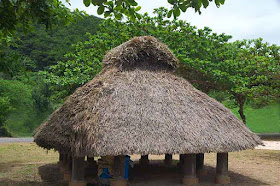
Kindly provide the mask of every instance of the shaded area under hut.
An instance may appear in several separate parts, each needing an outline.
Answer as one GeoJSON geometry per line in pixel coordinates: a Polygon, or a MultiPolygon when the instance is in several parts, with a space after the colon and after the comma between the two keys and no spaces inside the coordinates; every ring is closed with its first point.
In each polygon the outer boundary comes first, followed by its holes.
{"type": "Polygon", "coordinates": [[[110,184],[114,186],[127,184],[127,160],[126,155],[141,154],[140,165],[146,167],[149,163],[148,154],[158,155],[165,154],[165,165],[172,164],[172,154],[180,154],[179,168],[182,172],[182,183],[186,185],[198,184],[197,174],[206,174],[203,167],[204,153],[213,152],[217,153],[216,183],[229,183],[228,168],[228,152],[252,149],[257,145],[262,144],[260,138],[249,130],[231,111],[215,100],[195,88],[186,80],[175,75],[174,71],[177,65],[177,60],[167,46],[150,36],[134,38],[109,51],[103,59],[103,70],[92,80],[78,89],[66,100],[64,104],[53,113],[50,118],[37,129],[34,140],[40,146],[47,149],[56,149],[60,154],[59,165],[64,173],[65,179],[70,181],[70,185],[86,185],[85,176],[89,170],[97,176],[97,165],[93,157],[102,157],[100,162],[107,158],[112,160],[110,167],[111,175],[110,184]],[[87,163],[84,162],[87,156],[87,163]]]}

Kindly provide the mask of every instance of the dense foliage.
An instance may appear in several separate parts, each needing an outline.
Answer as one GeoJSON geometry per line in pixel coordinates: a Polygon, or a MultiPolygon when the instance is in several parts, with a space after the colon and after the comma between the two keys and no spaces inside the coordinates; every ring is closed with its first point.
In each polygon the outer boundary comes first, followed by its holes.
{"type": "Polygon", "coordinates": [[[8,131],[3,127],[4,123],[13,133],[13,135],[29,135],[40,123],[44,121],[49,114],[56,108],[56,102],[52,104],[50,100],[52,93],[43,76],[38,73],[38,71],[48,68],[64,58],[64,54],[75,51],[75,47],[72,47],[72,43],[83,42],[87,39],[86,33],[95,34],[101,19],[91,16],[84,17],[80,22],[75,22],[68,26],[62,26],[58,28],[46,31],[45,26],[36,24],[34,26],[35,30],[31,31],[27,34],[24,34],[20,28],[13,36],[21,39],[8,45],[2,45],[2,51],[0,61],[0,102],[1,106],[0,115],[0,131],[2,135],[8,135],[8,131]],[[21,99],[25,99],[24,104],[19,104],[21,99]],[[19,101],[11,101],[18,97],[19,101]],[[18,92],[17,96],[12,96],[18,92]],[[19,92],[21,88],[23,92],[19,92]]]}
{"type": "MultiPolygon", "coordinates": [[[[35,63],[35,70],[42,70],[43,68],[54,64],[58,61],[63,59],[64,54],[65,54],[76,49],[71,45],[74,43],[86,41],[87,37],[85,34],[86,32],[94,34],[97,30],[101,19],[93,16],[84,16],[81,21],[72,23],[70,26],[62,26],[58,28],[50,30],[46,30],[43,25],[34,25],[35,30],[25,35],[20,31],[14,36],[20,38],[18,41],[6,48],[3,52],[4,57],[15,56],[27,57],[35,63]]],[[[10,59],[6,61],[11,61],[10,59]]]]}
{"type": "Polygon", "coordinates": [[[22,28],[25,32],[29,32],[33,27],[34,23],[43,24],[48,28],[59,25],[63,24],[67,25],[77,17],[80,13],[76,8],[75,12],[76,14],[71,13],[69,9],[65,7],[65,6],[61,1],[57,0],[39,0],[33,1],[27,0],[29,1],[23,0],[0,0],[0,39],[1,39],[7,36],[11,36],[18,28],[22,28]]]}
{"type": "MultiPolygon", "coordinates": [[[[169,19],[171,12],[176,18],[176,6],[186,2],[200,2],[198,12],[201,6],[208,7],[207,1],[186,1],[176,0],[168,2],[174,6],[170,11],[164,8],[155,9],[155,17],[137,14],[137,19],[130,19],[125,22],[120,22],[116,19],[107,19],[102,21],[92,16],[85,17],[77,23],[73,23],[69,26],[63,26],[50,30],[45,30],[44,26],[36,24],[28,25],[35,28],[34,32],[29,30],[28,34],[24,35],[21,27],[13,33],[13,37],[21,39],[0,47],[0,135],[9,135],[8,127],[16,135],[30,135],[35,128],[47,118],[49,114],[63,102],[68,95],[94,77],[102,69],[102,59],[105,53],[112,48],[136,36],[151,35],[168,45],[180,61],[180,65],[176,73],[187,79],[198,88],[231,108],[238,106],[238,111],[245,124],[244,106],[248,104],[257,108],[279,99],[280,92],[280,78],[279,74],[280,68],[280,47],[266,43],[259,39],[230,42],[231,36],[224,34],[216,34],[209,28],[199,29],[182,20],[174,19],[169,19]]],[[[116,3],[118,1],[102,1],[103,3],[96,6],[104,5],[103,13],[99,8],[99,13],[106,15],[114,15],[117,19],[116,13],[127,14],[127,12],[117,12],[122,10],[115,5],[111,12],[106,14],[108,2],[116,3]]],[[[214,1],[218,6],[224,1],[214,1]]],[[[138,8],[133,6],[136,13],[138,8]]],[[[133,1],[121,1],[128,3],[133,1]]]]}
{"type": "MultiPolygon", "coordinates": [[[[136,13],[142,8],[138,5],[137,0],[83,0],[85,6],[89,7],[92,3],[94,6],[98,6],[97,12],[99,15],[104,14],[104,17],[110,17],[114,16],[116,19],[121,20],[123,16],[124,15],[128,17],[129,19],[134,20],[137,18],[140,19],[141,17],[140,13],[136,13]]],[[[201,9],[202,7],[207,8],[210,2],[213,2],[213,0],[167,0],[167,1],[172,7],[170,11],[169,9],[168,16],[169,18],[173,15],[175,19],[179,16],[181,12],[186,12],[187,8],[192,8],[197,12],[201,13],[201,9]]],[[[214,0],[215,3],[217,7],[224,4],[225,0],[214,0]]]]}
{"type": "Polygon", "coordinates": [[[53,66],[45,74],[52,88],[58,92],[60,96],[66,96],[73,92],[77,87],[82,85],[93,77],[101,68],[101,63],[103,55],[111,48],[120,44],[135,36],[146,35],[152,35],[167,44],[173,51],[180,61],[180,66],[177,73],[186,78],[203,91],[207,92],[211,90],[221,91],[229,93],[239,106],[239,113],[245,124],[245,116],[243,112],[243,107],[247,98],[252,101],[267,102],[271,101],[279,95],[279,75],[280,65],[279,55],[280,47],[262,42],[262,39],[238,41],[232,43],[228,42],[231,36],[213,33],[210,28],[198,29],[184,21],[178,20],[168,20],[168,10],[161,8],[154,11],[158,16],[152,17],[145,14],[138,20],[128,21],[124,23],[108,19],[101,24],[100,29],[96,35],[89,35],[89,40],[83,43],[76,44],[76,52],[67,54],[68,60],[53,66]]]}

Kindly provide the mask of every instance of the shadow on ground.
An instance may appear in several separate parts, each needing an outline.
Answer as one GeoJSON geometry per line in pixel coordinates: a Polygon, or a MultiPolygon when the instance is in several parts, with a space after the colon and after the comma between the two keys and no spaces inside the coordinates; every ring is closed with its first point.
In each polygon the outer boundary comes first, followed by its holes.
{"type": "MultiPolygon", "coordinates": [[[[167,167],[162,164],[162,161],[150,161],[150,165],[146,167],[141,167],[136,163],[134,168],[130,170],[129,174],[129,185],[142,186],[175,186],[181,186],[181,173],[179,169],[174,165],[170,167],[167,167]]],[[[12,186],[16,185],[23,186],[43,185],[50,186],[65,186],[69,185],[63,182],[63,175],[59,171],[57,164],[47,164],[39,167],[38,169],[42,182],[38,182],[26,181],[19,182],[7,179],[1,180],[0,185],[5,185],[12,186]]],[[[231,185],[269,185],[258,180],[230,171],[229,173],[231,180],[231,185]]],[[[206,166],[207,176],[201,177],[199,181],[199,185],[214,185],[215,172],[215,168],[206,166]]]]}
{"type": "Polygon", "coordinates": [[[1,180],[0,186],[39,186],[43,185],[43,184],[39,182],[25,181],[15,181],[8,179],[5,179],[1,180]]]}
{"type": "MultiPolygon", "coordinates": [[[[181,186],[181,179],[182,177],[181,172],[176,165],[169,167],[164,166],[163,164],[157,161],[150,161],[152,165],[146,166],[148,167],[142,168],[137,163],[131,172],[130,170],[130,181],[131,185],[140,186],[154,186],[158,185],[165,186],[181,186]]],[[[230,171],[229,170],[229,175],[231,179],[231,185],[250,185],[254,186],[259,185],[270,185],[261,181],[230,171]]],[[[215,179],[215,168],[207,166],[206,165],[207,175],[199,178],[199,185],[218,185],[214,183],[215,179]]]]}
{"type": "Polygon", "coordinates": [[[68,184],[63,181],[63,176],[60,172],[58,167],[57,164],[47,164],[42,166],[41,166],[38,168],[39,174],[42,180],[43,184],[43,185],[56,186],[68,186],[68,184]]]}
{"type": "MultiPolygon", "coordinates": [[[[38,172],[40,176],[42,181],[24,181],[26,179],[22,177],[23,181],[16,181],[11,179],[1,179],[0,182],[0,186],[68,186],[68,184],[63,181],[63,176],[59,171],[57,164],[48,164],[38,167],[38,172]]],[[[3,169],[7,171],[7,166],[6,165],[3,169]]],[[[3,171],[1,168],[1,172],[3,171]]],[[[0,165],[1,167],[1,163],[0,165]]]]}

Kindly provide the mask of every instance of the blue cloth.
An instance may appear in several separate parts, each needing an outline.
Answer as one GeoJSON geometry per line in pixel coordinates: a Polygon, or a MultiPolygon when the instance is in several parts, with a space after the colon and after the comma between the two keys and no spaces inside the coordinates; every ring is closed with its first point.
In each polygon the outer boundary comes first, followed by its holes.
{"type": "Polygon", "coordinates": [[[104,179],[108,178],[111,178],[111,176],[109,172],[109,169],[107,168],[103,168],[103,171],[101,175],[100,174],[100,178],[106,178],[104,179]]]}
{"type": "Polygon", "coordinates": [[[126,154],[125,159],[125,168],[124,175],[124,179],[128,179],[129,165],[130,160],[130,156],[127,156],[126,154]]]}

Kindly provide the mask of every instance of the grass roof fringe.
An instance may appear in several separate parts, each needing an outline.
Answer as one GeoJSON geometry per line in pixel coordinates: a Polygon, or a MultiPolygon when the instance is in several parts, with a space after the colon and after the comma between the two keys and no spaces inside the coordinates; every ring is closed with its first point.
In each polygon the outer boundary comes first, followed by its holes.
{"type": "Polygon", "coordinates": [[[34,140],[39,146],[49,149],[54,149],[61,152],[70,153],[74,156],[96,156],[138,154],[177,154],[215,152],[228,152],[254,148],[257,145],[262,144],[260,138],[249,130],[231,111],[215,100],[195,88],[186,80],[174,74],[173,70],[179,63],[170,50],[151,36],[135,37],[135,38],[109,51],[103,61],[104,67],[101,73],[92,80],[78,89],[67,99],[65,103],[52,114],[48,120],[37,129],[34,140]]]}

